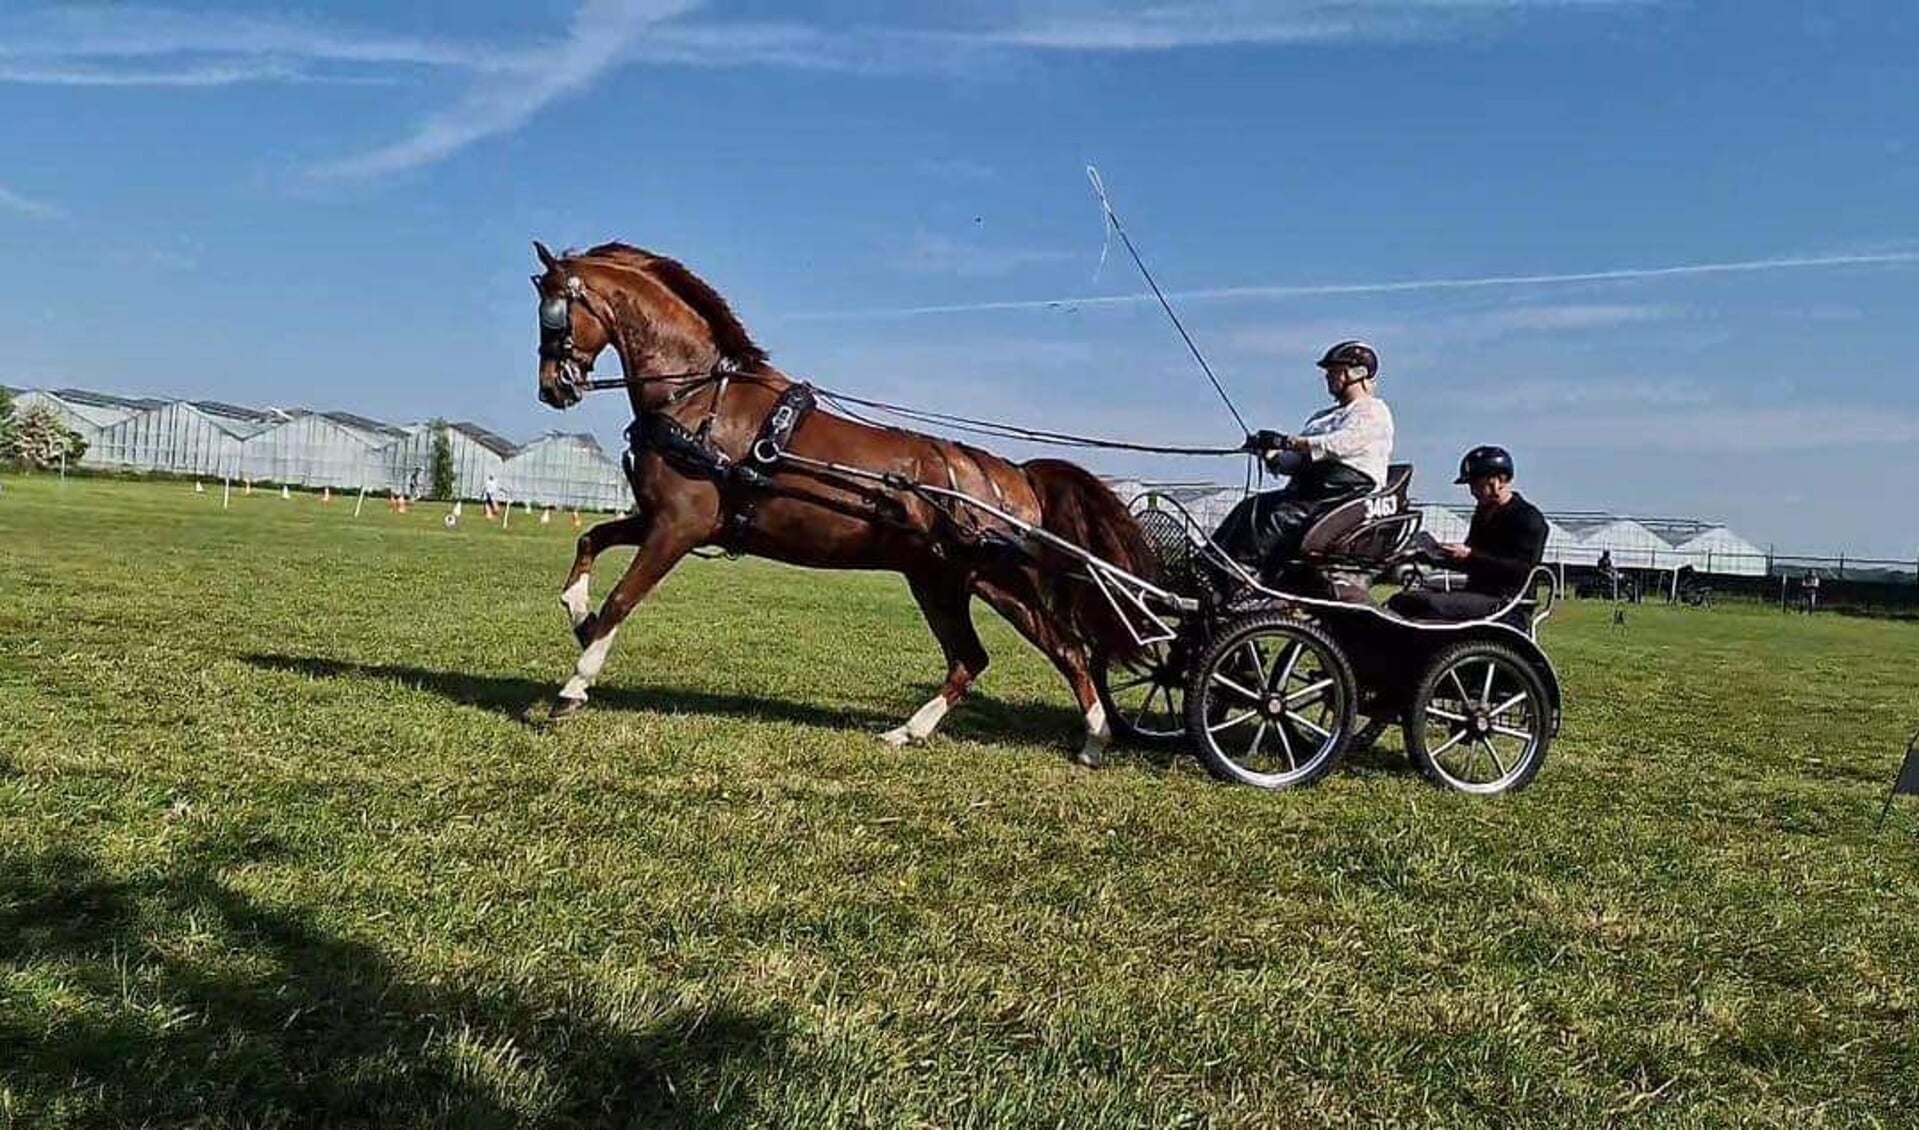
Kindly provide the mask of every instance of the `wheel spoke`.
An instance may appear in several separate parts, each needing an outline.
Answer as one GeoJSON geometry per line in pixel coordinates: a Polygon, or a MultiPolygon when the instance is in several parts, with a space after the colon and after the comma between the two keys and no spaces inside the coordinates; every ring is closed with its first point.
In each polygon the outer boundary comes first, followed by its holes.
{"type": "Polygon", "coordinates": [[[1515,707],[1525,702],[1529,696],[1523,690],[1490,711],[1490,717],[1496,719],[1504,715],[1515,707]]]}
{"type": "Polygon", "coordinates": [[[1160,688],[1155,687],[1148,695],[1137,711],[1131,716],[1131,724],[1135,730],[1144,730],[1142,722],[1148,715],[1154,698],[1160,688]]]}
{"type": "Polygon", "coordinates": [[[1498,779],[1502,779],[1508,774],[1504,764],[1500,759],[1494,744],[1488,738],[1480,737],[1479,742],[1491,758],[1498,772],[1498,779]]]}
{"type": "Polygon", "coordinates": [[[1247,758],[1248,762],[1254,762],[1259,758],[1263,741],[1271,725],[1270,721],[1262,719],[1255,733],[1247,758]]]}
{"type": "Polygon", "coordinates": [[[1265,684],[1267,667],[1259,650],[1256,637],[1245,640],[1244,646],[1252,658],[1252,669],[1255,677],[1254,682],[1261,685],[1265,684]]]}
{"type": "Polygon", "coordinates": [[[1427,714],[1455,723],[1464,724],[1467,720],[1465,715],[1450,711],[1435,705],[1428,705],[1427,714]]]}
{"type": "Polygon", "coordinates": [[[1329,739],[1333,736],[1332,731],[1325,728],[1294,711],[1289,710],[1285,712],[1286,718],[1316,733],[1322,740],[1329,739]]]}
{"type": "Polygon", "coordinates": [[[1215,671],[1211,677],[1214,682],[1226,687],[1250,702],[1260,702],[1262,696],[1248,690],[1223,674],[1215,671]]]}
{"type": "Polygon", "coordinates": [[[1495,724],[1492,728],[1495,733],[1529,743],[1534,740],[1534,734],[1530,731],[1495,724]]]}
{"type": "Polygon", "coordinates": [[[1286,728],[1284,724],[1274,727],[1280,737],[1281,744],[1287,759],[1289,771],[1297,771],[1297,760],[1286,728]]]}
{"type": "Polygon", "coordinates": [[[1435,759],[1461,742],[1469,735],[1469,731],[1463,727],[1453,733],[1445,742],[1431,750],[1429,756],[1435,759]]]}
{"type": "Polygon", "coordinates": [[[1257,710],[1248,710],[1235,717],[1229,718],[1222,722],[1207,727],[1207,733],[1216,734],[1244,723],[1258,714],[1257,710]]]}
{"type": "Polygon", "coordinates": [[[1486,673],[1482,693],[1478,703],[1483,707],[1491,708],[1493,684],[1496,672],[1496,665],[1489,659],[1486,664],[1486,673]]]}
{"type": "Polygon", "coordinates": [[[1459,701],[1463,704],[1472,702],[1472,696],[1465,686],[1459,675],[1459,671],[1457,667],[1448,668],[1447,675],[1459,693],[1459,701]]]}
{"type": "Polygon", "coordinates": [[[1304,649],[1302,644],[1295,642],[1291,646],[1287,654],[1283,672],[1279,672],[1265,685],[1268,692],[1282,689],[1290,682],[1304,649]]]}
{"type": "Polygon", "coordinates": [[[1334,680],[1330,678],[1325,678],[1302,689],[1288,696],[1285,701],[1287,706],[1294,706],[1321,692],[1334,685],[1334,680]]]}

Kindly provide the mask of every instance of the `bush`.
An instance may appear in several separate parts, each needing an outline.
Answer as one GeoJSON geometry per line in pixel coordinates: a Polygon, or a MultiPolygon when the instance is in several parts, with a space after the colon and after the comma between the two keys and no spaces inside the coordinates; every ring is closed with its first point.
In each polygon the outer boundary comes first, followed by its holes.
{"type": "Polygon", "coordinates": [[[432,440],[430,460],[431,496],[438,501],[452,499],[456,490],[455,472],[447,423],[442,419],[435,418],[432,422],[432,440]]]}
{"type": "MultiPolygon", "coordinates": [[[[5,445],[0,454],[31,469],[49,468],[60,465],[63,459],[68,464],[77,463],[87,448],[86,441],[77,433],[67,428],[57,414],[43,405],[35,405],[13,419],[3,428],[5,445]]],[[[9,402],[7,415],[11,417],[11,406],[9,402]]]]}

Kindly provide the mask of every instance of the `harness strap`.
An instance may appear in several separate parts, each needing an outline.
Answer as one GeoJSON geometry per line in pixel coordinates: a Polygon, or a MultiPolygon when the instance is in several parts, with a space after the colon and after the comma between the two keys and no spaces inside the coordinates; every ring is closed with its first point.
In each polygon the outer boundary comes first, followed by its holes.
{"type": "Polygon", "coordinates": [[[745,535],[756,515],[759,502],[774,485],[771,477],[797,429],[818,404],[812,388],[803,382],[791,385],[781,391],[772,410],[763,421],[744,458],[733,465],[729,476],[732,483],[750,490],[726,516],[726,538],[729,553],[738,554],[745,535]]]}
{"type": "Polygon", "coordinates": [[[697,430],[690,429],[663,410],[644,412],[625,430],[628,443],[622,469],[638,494],[638,453],[655,451],[670,465],[685,474],[710,479],[722,487],[724,539],[729,554],[738,555],[739,544],[755,516],[761,496],[775,488],[772,477],[799,427],[818,404],[811,386],[799,382],[782,390],[742,459],[732,459],[712,441],[711,430],[717,412],[707,415],[697,430]]]}

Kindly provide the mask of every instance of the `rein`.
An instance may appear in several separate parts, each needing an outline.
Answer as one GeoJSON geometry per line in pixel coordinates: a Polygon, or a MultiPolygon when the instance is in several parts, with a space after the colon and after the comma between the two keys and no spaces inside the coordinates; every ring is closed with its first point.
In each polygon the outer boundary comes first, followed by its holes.
{"type": "MultiPolygon", "coordinates": [[[[1245,454],[1245,447],[1205,447],[1149,444],[1040,429],[1008,423],[920,409],[859,397],[814,386],[816,394],[846,415],[870,426],[886,427],[847,407],[852,404],[892,415],[920,424],[939,426],[966,433],[1059,446],[1183,456],[1224,456],[1245,454]]],[[[634,385],[688,381],[694,382],[675,392],[665,405],[673,405],[712,383],[723,383],[734,378],[755,379],[755,375],[716,369],[634,377],[594,378],[573,385],[583,393],[627,388],[634,385]]]]}

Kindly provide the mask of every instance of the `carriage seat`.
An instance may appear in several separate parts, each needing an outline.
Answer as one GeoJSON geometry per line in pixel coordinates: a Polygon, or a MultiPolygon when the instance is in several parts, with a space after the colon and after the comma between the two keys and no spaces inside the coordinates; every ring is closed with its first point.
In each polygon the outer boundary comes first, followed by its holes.
{"type": "Polygon", "coordinates": [[[1303,560],[1318,562],[1384,562],[1401,552],[1419,530],[1420,514],[1409,505],[1409,493],[1414,465],[1402,463],[1389,465],[1385,484],[1377,491],[1342,502],[1314,519],[1301,540],[1299,554],[1303,560]]]}

